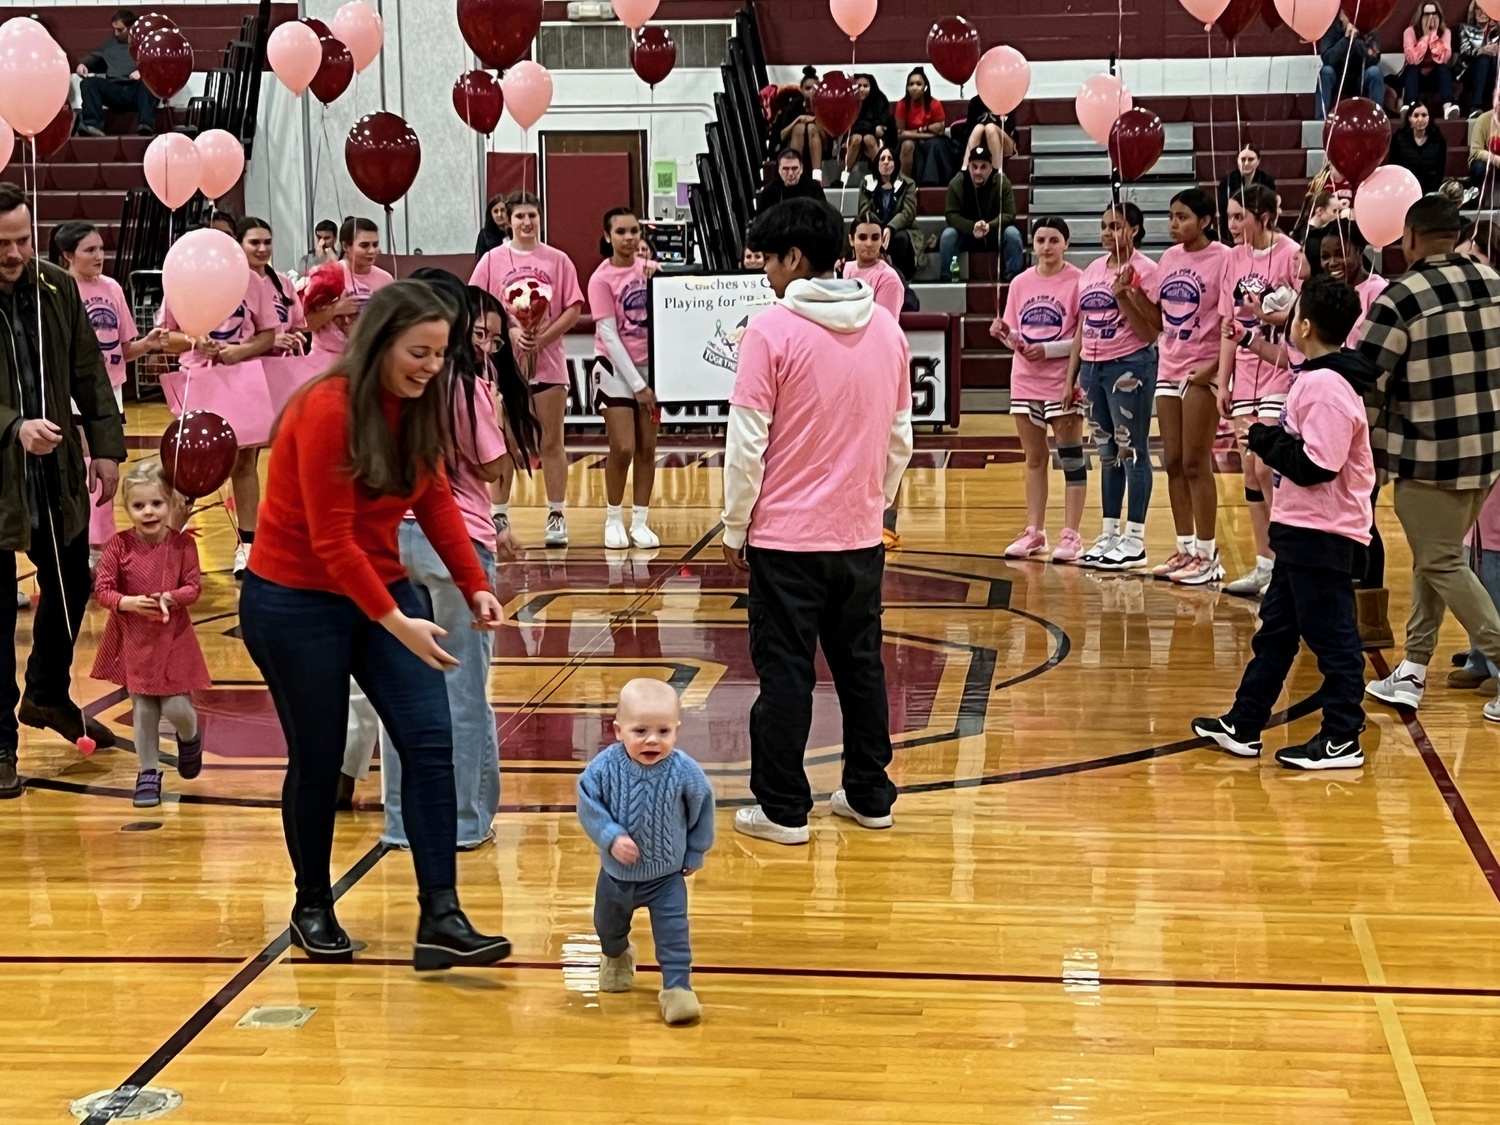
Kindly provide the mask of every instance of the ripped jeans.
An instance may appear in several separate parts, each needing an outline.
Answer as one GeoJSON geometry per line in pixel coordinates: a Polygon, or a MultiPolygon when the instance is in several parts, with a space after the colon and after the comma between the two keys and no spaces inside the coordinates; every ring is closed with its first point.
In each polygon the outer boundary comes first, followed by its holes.
{"type": "Polygon", "coordinates": [[[1119,519],[1129,485],[1128,523],[1145,523],[1153,486],[1153,471],[1148,444],[1157,377],[1157,351],[1151,346],[1116,360],[1082,362],[1078,382],[1087,402],[1087,412],[1100,465],[1102,512],[1105,519],[1119,519]]]}

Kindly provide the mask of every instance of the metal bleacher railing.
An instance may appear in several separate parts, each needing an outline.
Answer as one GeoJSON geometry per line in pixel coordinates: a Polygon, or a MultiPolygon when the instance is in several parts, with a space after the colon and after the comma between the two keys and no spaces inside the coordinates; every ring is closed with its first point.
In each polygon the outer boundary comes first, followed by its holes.
{"type": "Polygon", "coordinates": [[[707,151],[697,157],[698,182],[690,189],[690,206],[704,264],[715,270],[731,270],[740,264],[744,231],[751,218],[764,155],[764,124],[759,91],[767,82],[766,66],[753,10],[744,9],[735,17],[735,33],[729,44],[729,62],[720,68],[724,89],[714,97],[716,119],[705,126],[707,151]]]}

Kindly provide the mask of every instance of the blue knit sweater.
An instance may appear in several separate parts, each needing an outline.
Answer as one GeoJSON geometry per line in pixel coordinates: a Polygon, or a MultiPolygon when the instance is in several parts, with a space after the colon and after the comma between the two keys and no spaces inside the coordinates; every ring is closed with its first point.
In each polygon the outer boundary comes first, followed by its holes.
{"type": "Polygon", "coordinates": [[[618,742],[604,749],[587,767],[577,781],[578,814],[584,830],[600,850],[602,867],[610,876],[623,881],[650,881],[690,868],[701,868],[714,838],[714,795],[709,781],[695,761],[679,749],[652,766],[642,766],[630,758],[623,744],[618,742]],[[622,865],[609,854],[610,845],[621,835],[629,835],[641,853],[635,864],[622,865]]]}

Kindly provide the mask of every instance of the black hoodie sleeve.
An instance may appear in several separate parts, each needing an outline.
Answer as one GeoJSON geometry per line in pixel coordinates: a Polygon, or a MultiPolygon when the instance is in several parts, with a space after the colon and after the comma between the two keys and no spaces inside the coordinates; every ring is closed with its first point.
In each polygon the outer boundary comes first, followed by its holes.
{"type": "Polygon", "coordinates": [[[1272,469],[1300,487],[1310,487],[1332,481],[1339,475],[1316,464],[1306,453],[1303,439],[1289,433],[1279,426],[1270,426],[1257,423],[1251,427],[1247,440],[1250,450],[1272,469]]]}

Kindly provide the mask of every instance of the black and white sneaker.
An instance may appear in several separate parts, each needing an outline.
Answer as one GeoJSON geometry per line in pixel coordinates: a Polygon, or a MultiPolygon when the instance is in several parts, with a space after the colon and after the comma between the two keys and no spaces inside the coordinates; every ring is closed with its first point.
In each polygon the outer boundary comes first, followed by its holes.
{"type": "Polygon", "coordinates": [[[1305,745],[1287,747],[1275,754],[1277,761],[1286,768],[1306,770],[1355,769],[1363,767],[1365,763],[1363,752],[1356,737],[1336,742],[1321,732],[1305,745]]]}
{"type": "Polygon", "coordinates": [[[1191,725],[1195,733],[1214,742],[1222,749],[1235,756],[1245,758],[1258,758],[1264,746],[1257,732],[1252,738],[1249,732],[1237,732],[1234,725],[1221,718],[1202,717],[1194,719],[1191,725]]]}

